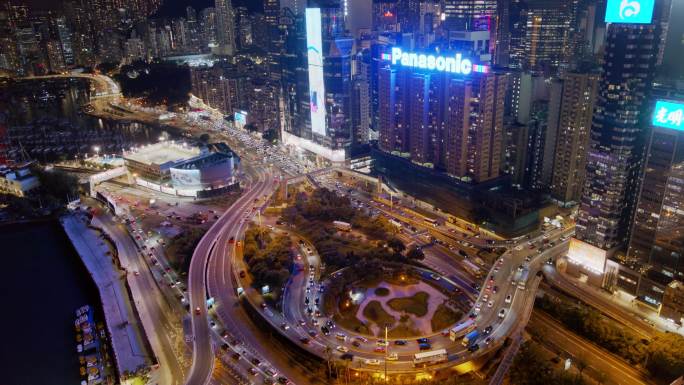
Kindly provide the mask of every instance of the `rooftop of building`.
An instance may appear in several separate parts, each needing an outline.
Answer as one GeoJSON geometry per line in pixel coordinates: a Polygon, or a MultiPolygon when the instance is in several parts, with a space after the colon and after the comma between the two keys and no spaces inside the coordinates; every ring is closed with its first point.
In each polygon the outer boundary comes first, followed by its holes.
{"type": "Polygon", "coordinates": [[[214,152],[209,152],[207,153],[203,153],[199,155],[192,159],[190,159],[185,162],[175,166],[172,168],[187,170],[200,169],[209,165],[211,165],[233,157],[232,153],[214,152]]]}
{"type": "Polygon", "coordinates": [[[161,166],[185,161],[200,154],[199,148],[167,141],[157,143],[145,146],[124,155],[124,159],[133,161],[149,165],[157,165],[161,166]]]}

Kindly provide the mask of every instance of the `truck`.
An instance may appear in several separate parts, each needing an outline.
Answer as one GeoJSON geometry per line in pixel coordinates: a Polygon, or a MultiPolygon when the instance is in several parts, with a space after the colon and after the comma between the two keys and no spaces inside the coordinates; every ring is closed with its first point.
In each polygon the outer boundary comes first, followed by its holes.
{"type": "Polygon", "coordinates": [[[347,222],[339,221],[333,221],[333,224],[335,228],[341,231],[350,231],[351,229],[351,224],[347,222]]]}
{"type": "Polygon", "coordinates": [[[464,336],[462,340],[462,345],[467,347],[475,343],[479,337],[479,335],[480,335],[478,330],[473,330],[464,336]]]}
{"type": "Polygon", "coordinates": [[[456,341],[461,335],[466,334],[470,332],[475,328],[475,324],[473,319],[469,319],[452,328],[449,332],[449,336],[452,341],[456,341]]]}

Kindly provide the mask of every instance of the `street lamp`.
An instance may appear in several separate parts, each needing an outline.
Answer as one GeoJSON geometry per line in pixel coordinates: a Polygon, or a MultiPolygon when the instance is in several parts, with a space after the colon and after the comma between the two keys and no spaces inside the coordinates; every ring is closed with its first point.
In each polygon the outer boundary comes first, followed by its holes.
{"type": "Polygon", "coordinates": [[[96,156],[96,157],[100,157],[99,156],[100,147],[96,145],[96,146],[93,147],[94,152],[95,150],[96,156]]]}

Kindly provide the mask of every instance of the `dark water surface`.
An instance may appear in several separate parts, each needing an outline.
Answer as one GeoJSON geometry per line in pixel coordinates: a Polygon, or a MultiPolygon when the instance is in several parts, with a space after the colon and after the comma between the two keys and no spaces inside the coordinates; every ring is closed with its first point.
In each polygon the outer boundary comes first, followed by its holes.
{"type": "MultiPolygon", "coordinates": [[[[75,309],[85,304],[100,307],[97,289],[66,235],[56,220],[37,223],[0,226],[0,257],[3,266],[0,289],[4,309],[0,318],[0,330],[3,336],[0,345],[0,361],[3,367],[1,384],[6,385],[59,385],[80,384],[80,379],[74,327],[75,309]]],[[[100,315],[97,321],[104,321],[100,315]]]]}

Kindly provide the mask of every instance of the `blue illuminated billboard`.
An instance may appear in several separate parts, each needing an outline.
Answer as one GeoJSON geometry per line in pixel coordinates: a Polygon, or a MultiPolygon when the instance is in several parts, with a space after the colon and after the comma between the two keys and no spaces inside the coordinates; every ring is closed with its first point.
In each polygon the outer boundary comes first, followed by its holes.
{"type": "Polygon", "coordinates": [[[307,8],[305,13],[306,21],[308,70],[309,86],[311,127],[313,132],[320,135],[326,135],[325,113],[325,89],[323,71],[322,38],[321,25],[321,15],[320,8],[307,8]]]}
{"type": "Polygon", "coordinates": [[[670,102],[672,101],[657,100],[652,120],[652,125],[658,127],[670,128],[675,130],[684,131],[684,103],[670,102]]]}
{"type": "Polygon", "coordinates": [[[234,120],[236,124],[237,125],[242,128],[243,127],[247,124],[247,113],[244,111],[236,111],[234,114],[234,120]]]}
{"type": "Polygon", "coordinates": [[[605,22],[610,23],[637,24],[647,24],[651,23],[654,9],[655,0],[607,0],[605,22]]]}

